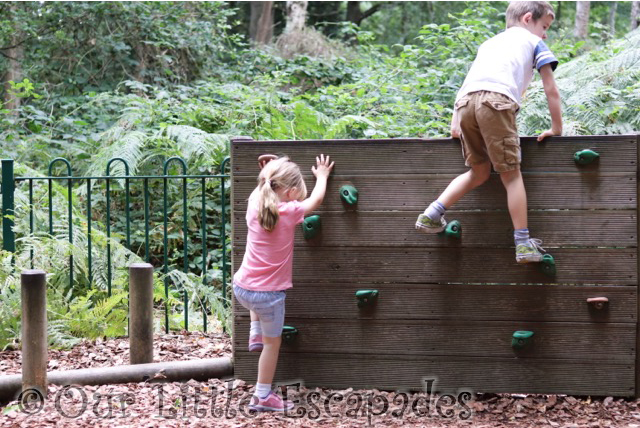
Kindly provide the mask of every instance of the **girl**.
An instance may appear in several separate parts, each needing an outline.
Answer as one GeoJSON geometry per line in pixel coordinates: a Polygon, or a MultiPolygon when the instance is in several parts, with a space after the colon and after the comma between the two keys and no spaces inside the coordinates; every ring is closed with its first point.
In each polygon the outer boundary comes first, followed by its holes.
{"type": "Polygon", "coordinates": [[[327,180],[334,165],[329,158],[321,154],[312,170],[316,178],[316,184],[309,198],[305,199],[307,195],[307,190],[299,167],[286,157],[262,156],[258,159],[261,169],[258,179],[258,185],[249,198],[246,217],[248,228],[246,248],[242,264],[233,278],[233,289],[236,300],[250,311],[251,321],[249,351],[262,351],[259,360],[257,385],[249,405],[253,409],[259,411],[284,411],[293,408],[293,403],[283,400],[270,389],[275,372],[280,348],[285,309],[285,290],[292,287],[292,264],[295,227],[310,213],[322,203],[326,190],[327,180]]]}

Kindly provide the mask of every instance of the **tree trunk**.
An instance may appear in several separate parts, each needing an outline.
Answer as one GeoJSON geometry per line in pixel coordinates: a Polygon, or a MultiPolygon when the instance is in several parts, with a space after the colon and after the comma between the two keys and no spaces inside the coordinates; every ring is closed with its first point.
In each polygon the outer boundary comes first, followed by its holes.
{"type": "Polygon", "coordinates": [[[612,38],[615,36],[616,29],[615,28],[616,15],[618,2],[614,1],[610,3],[609,28],[610,34],[612,38]]]}
{"type": "Polygon", "coordinates": [[[362,19],[362,13],[360,7],[360,1],[347,1],[347,20],[357,25],[359,25],[362,19]]]}
{"type": "Polygon", "coordinates": [[[640,22],[640,1],[633,1],[632,3],[631,14],[631,30],[635,30],[639,26],[640,22]]]}
{"type": "Polygon", "coordinates": [[[261,1],[259,2],[251,2],[250,27],[250,39],[257,44],[269,44],[273,36],[273,1],[261,1]]]}
{"type": "Polygon", "coordinates": [[[590,1],[577,1],[576,4],[576,10],[575,25],[574,34],[577,38],[582,39],[586,39],[588,33],[588,29],[590,8],[590,1]]]}
{"type": "Polygon", "coordinates": [[[296,31],[302,31],[305,27],[307,11],[308,1],[287,1],[286,8],[286,24],[284,32],[288,33],[296,31]]]}
{"type": "MultiPolygon", "coordinates": [[[[12,94],[11,89],[10,81],[18,82],[22,81],[22,71],[21,62],[24,52],[22,45],[16,46],[19,43],[19,36],[16,29],[11,37],[9,44],[9,46],[15,46],[5,51],[6,55],[8,58],[8,66],[4,78],[4,108],[13,111],[13,114],[17,114],[17,110],[21,104],[21,99],[12,94]]],[[[10,3],[9,8],[9,14],[11,17],[16,9],[16,3],[10,3]]],[[[12,22],[10,18],[8,22],[12,22]]]]}

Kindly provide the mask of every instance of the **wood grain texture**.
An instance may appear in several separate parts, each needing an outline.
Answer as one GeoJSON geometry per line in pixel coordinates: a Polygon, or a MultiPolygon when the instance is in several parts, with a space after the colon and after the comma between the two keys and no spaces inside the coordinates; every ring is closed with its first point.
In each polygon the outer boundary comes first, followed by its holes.
{"type": "MultiPolygon", "coordinates": [[[[557,267],[557,273],[553,278],[540,272],[538,264],[520,265],[516,263],[514,250],[496,248],[479,250],[472,248],[425,248],[361,247],[303,247],[294,250],[293,283],[448,283],[547,284],[622,285],[637,285],[637,251],[633,249],[556,249],[552,251],[557,267]]],[[[238,269],[244,250],[241,246],[233,249],[234,271],[238,269]]]]}
{"type": "MultiPolygon", "coordinates": [[[[414,175],[378,175],[372,176],[336,175],[329,178],[326,195],[322,205],[322,211],[410,211],[417,216],[421,212],[437,197],[456,176],[448,174],[414,175]],[[359,190],[357,208],[345,207],[340,199],[339,190],[343,184],[352,184],[359,190]]],[[[632,210],[637,209],[636,173],[613,173],[605,175],[593,173],[541,173],[539,174],[523,174],[527,192],[528,208],[533,210],[548,209],[623,209],[632,210]]],[[[486,183],[470,192],[453,207],[457,210],[505,210],[507,206],[506,192],[498,176],[494,173],[486,183]]],[[[255,177],[233,176],[233,210],[246,211],[247,200],[256,185],[255,177]]],[[[313,189],[314,181],[308,177],[306,183],[309,190],[313,189]]]]}
{"type": "MultiPolygon", "coordinates": [[[[630,396],[634,394],[634,364],[602,361],[550,360],[523,358],[440,357],[409,356],[400,354],[391,357],[366,354],[350,355],[313,353],[309,354],[281,354],[276,374],[276,382],[284,383],[301,381],[308,387],[321,387],[337,389],[355,389],[406,390],[418,391],[423,389],[423,378],[437,378],[436,391],[454,392],[462,388],[476,392],[561,394],[576,395],[595,395],[630,396]]],[[[234,362],[234,376],[254,384],[257,374],[257,354],[236,350],[234,362]]]]}
{"type": "MultiPolygon", "coordinates": [[[[296,249],[306,246],[351,247],[386,246],[393,247],[513,247],[513,228],[509,214],[505,211],[460,211],[452,210],[447,212],[446,217],[449,221],[456,220],[461,222],[463,232],[461,239],[455,239],[423,234],[416,231],[414,226],[418,213],[398,212],[328,212],[318,211],[322,224],[321,233],[309,241],[303,238],[301,226],[296,231],[296,249]]],[[[533,236],[543,238],[543,246],[550,248],[566,246],[575,247],[635,247],[637,243],[637,225],[636,210],[569,210],[567,211],[529,211],[529,228],[533,236]]],[[[246,242],[247,227],[245,218],[246,212],[235,210],[234,215],[234,245],[244,246],[246,242]]]]}
{"type": "MultiPolygon", "coordinates": [[[[320,353],[355,354],[362,353],[393,356],[400,353],[406,355],[445,356],[449,355],[462,356],[540,358],[619,361],[635,364],[635,324],[593,323],[539,323],[508,321],[447,321],[425,320],[364,320],[300,319],[287,316],[284,324],[296,327],[300,333],[292,344],[282,344],[280,353],[320,353]],[[519,330],[534,331],[531,344],[525,349],[515,351],[511,346],[512,334],[519,330]]],[[[249,318],[238,319],[234,337],[234,346],[239,349],[246,345],[249,337],[249,318]]]]}
{"type": "MultiPolygon", "coordinates": [[[[459,141],[450,139],[432,140],[410,139],[387,139],[383,140],[332,140],[278,141],[245,141],[232,143],[231,148],[233,175],[256,176],[258,171],[257,160],[258,156],[265,153],[273,153],[287,155],[308,175],[315,162],[315,157],[321,153],[328,154],[336,163],[335,174],[374,175],[385,175],[401,172],[407,174],[442,173],[461,173],[466,171],[459,141]]],[[[597,136],[593,137],[555,137],[539,143],[533,138],[521,138],[522,170],[526,172],[613,172],[635,172],[637,168],[637,148],[635,136],[597,136]],[[575,151],[590,148],[600,153],[600,158],[596,163],[584,166],[575,164],[574,156],[575,151]]]]}
{"type": "MultiPolygon", "coordinates": [[[[460,320],[552,322],[617,323],[635,323],[637,319],[637,287],[600,286],[522,285],[407,284],[297,283],[287,291],[286,306],[286,316],[292,318],[325,319],[420,320],[460,320]],[[355,292],[362,289],[376,289],[379,293],[378,302],[370,308],[358,309],[355,292]],[[610,300],[607,309],[594,310],[585,300],[592,297],[606,297],[610,300]]],[[[234,312],[237,317],[248,317],[248,311],[234,301],[234,312]]]]}

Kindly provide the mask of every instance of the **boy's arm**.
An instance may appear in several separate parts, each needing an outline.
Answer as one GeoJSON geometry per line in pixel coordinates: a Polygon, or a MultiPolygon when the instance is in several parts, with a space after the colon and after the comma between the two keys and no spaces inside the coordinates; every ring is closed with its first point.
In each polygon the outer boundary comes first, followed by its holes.
{"type": "Polygon", "coordinates": [[[541,141],[545,138],[550,136],[562,134],[562,116],[560,96],[553,74],[551,64],[546,64],[540,68],[539,72],[541,76],[545,93],[547,98],[552,124],[550,130],[545,131],[538,136],[537,140],[541,141]]]}
{"type": "Polygon", "coordinates": [[[461,133],[459,124],[457,116],[457,111],[454,107],[454,109],[451,122],[451,137],[454,138],[460,138],[460,133],[461,133]]]}

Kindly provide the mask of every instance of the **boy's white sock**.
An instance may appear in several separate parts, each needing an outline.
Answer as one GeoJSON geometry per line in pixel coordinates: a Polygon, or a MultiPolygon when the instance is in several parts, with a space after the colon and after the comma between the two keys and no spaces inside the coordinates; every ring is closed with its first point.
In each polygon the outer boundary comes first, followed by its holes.
{"type": "Polygon", "coordinates": [[[440,202],[436,200],[430,204],[428,208],[423,213],[433,221],[440,221],[443,215],[445,214],[446,210],[445,206],[440,202]]]}
{"type": "Polygon", "coordinates": [[[257,321],[251,321],[250,326],[250,337],[252,337],[256,335],[262,335],[261,325],[259,320],[257,321]]]}
{"type": "Polygon", "coordinates": [[[255,393],[259,398],[263,399],[267,397],[271,391],[271,384],[266,384],[256,383],[255,393]]]}

